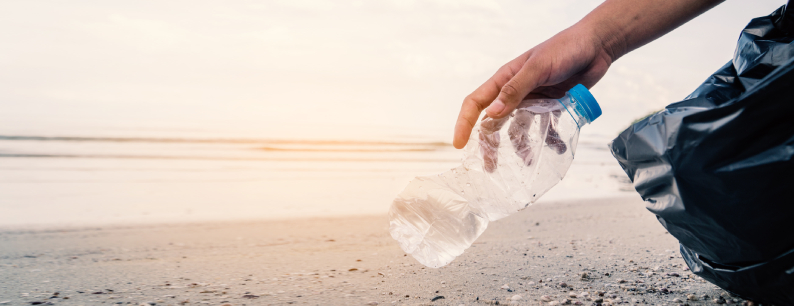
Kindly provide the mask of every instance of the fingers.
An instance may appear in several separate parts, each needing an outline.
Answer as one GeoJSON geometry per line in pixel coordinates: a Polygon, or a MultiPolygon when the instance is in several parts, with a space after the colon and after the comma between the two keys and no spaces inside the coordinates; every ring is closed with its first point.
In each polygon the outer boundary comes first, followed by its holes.
{"type": "Polygon", "coordinates": [[[528,132],[534,119],[535,114],[528,111],[517,110],[512,122],[508,130],[508,134],[516,153],[522,160],[525,166],[528,166],[532,164],[533,158],[530,137],[528,132]]]}
{"type": "MultiPolygon", "coordinates": [[[[551,71],[547,61],[541,61],[529,56],[517,72],[510,71],[512,75],[508,81],[502,85],[499,93],[495,100],[487,107],[486,112],[488,116],[495,118],[500,118],[510,114],[527,95],[533,90],[546,82],[551,71]]],[[[511,69],[511,64],[505,67],[511,69]]]]}
{"type": "Polygon", "coordinates": [[[480,132],[479,137],[480,150],[483,157],[483,169],[487,172],[491,173],[495,171],[497,167],[498,159],[498,148],[500,141],[500,134],[498,133],[485,134],[480,132]]]}
{"type": "Polygon", "coordinates": [[[500,134],[499,132],[502,127],[508,120],[508,118],[504,118],[496,119],[488,118],[482,121],[479,137],[480,150],[483,157],[483,169],[487,172],[491,173],[496,170],[498,162],[498,149],[500,142],[500,134]]]}
{"type": "Polygon", "coordinates": [[[551,120],[548,124],[548,128],[547,135],[545,139],[546,144],[558,154],[564,154],[567,150],[567,146],[560,136],[556,130],[556,127],[558,123],[561,113],[560,109],[552,112],[551,120]]]}
{"type": "Polygon", "coordinates": [[[482,85],[470,95],[465,98],[455,126],[453,142],[453,146],[458,149],[463,148],[466,144],[471,135],[471,132],[477,121],[481,113],[493,100],[498,94],[500,89],[499,85],[494,81],[495,75],[482,85]]]}

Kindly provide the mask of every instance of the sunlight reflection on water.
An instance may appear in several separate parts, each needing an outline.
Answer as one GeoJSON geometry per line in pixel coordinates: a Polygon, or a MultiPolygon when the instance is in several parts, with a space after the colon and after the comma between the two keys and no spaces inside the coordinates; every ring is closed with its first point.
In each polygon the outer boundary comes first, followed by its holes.
{"type": "MultiPolygon", "coordinates": [[[[413,176],[440,173],[459,164],[461,152],[442,142],[417,142],[304,140],[123,138],[0,136],[0,216],[0,226],[109,224],[219,220],[264,219],[385,213],[394,197],[413,176]]],[[[576,159],[566,179],[544,197],[546,201],[577,198],[625,196],[625,184],[616,179],[622,172],[602,143],[580,143],[576,159]]]]}

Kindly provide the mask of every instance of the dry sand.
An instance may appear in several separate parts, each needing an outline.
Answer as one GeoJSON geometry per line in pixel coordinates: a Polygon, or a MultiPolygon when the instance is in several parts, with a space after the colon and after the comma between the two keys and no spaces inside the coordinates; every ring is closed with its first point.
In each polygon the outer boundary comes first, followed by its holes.
{"type": "Polygon", "coordinates": [[[6,230],[0,233],[0,305],[29,305],[38,303],[64,305],[148,304],[153,305],[270,305],[293,304],[326,305],[467,305],[507,304],[530,305],[581,304],[585,305],[634,303],[655,305],[710,304],[722,296],[729,303],[743,302],[688,272],[678,252],[677,243],[644,207],[640,199],[617,199],[537,204],[515,215],[493,223],[469,250],[446,267],[438,269],[425,268],[403,252],[389,236],[387,216],[200,224],[182,224],[49,230],[6,230]]]}

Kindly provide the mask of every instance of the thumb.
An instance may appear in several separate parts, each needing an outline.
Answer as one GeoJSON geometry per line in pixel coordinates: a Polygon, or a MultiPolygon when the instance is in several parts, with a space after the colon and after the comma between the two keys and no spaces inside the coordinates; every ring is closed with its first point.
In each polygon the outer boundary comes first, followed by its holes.
{"type": "Polygon", "coordinates": [[[537,60],[530,56],[517,73],[512,76],[509,81],[503,85],[498,96],[486,109],[486,113],[489,117],[496,118],[501,118],[511,113],[518,105],[531,91],[545,83],[545,79],[550,73],[549,68],[542,64],[537,60]]]}

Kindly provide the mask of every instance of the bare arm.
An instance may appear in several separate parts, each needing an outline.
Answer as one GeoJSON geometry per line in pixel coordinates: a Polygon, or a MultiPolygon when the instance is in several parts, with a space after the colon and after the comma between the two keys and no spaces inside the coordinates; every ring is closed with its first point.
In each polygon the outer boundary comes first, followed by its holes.
{"type": "Polygon", "coordinates": [[[527,98],[550,97],[559,97],[579,82],[589,88],[596,84],[604,75],[611,64],[621,56],[658,38],[720,3],[725,0],[607,0],[574,25],[533,48],[503,66],[486,82],[465,98],[456,125],[453,143],[456,148],[464,147],[483,109],[489,117],[500,118],[510,114],[521,101],[527,98]]]}

